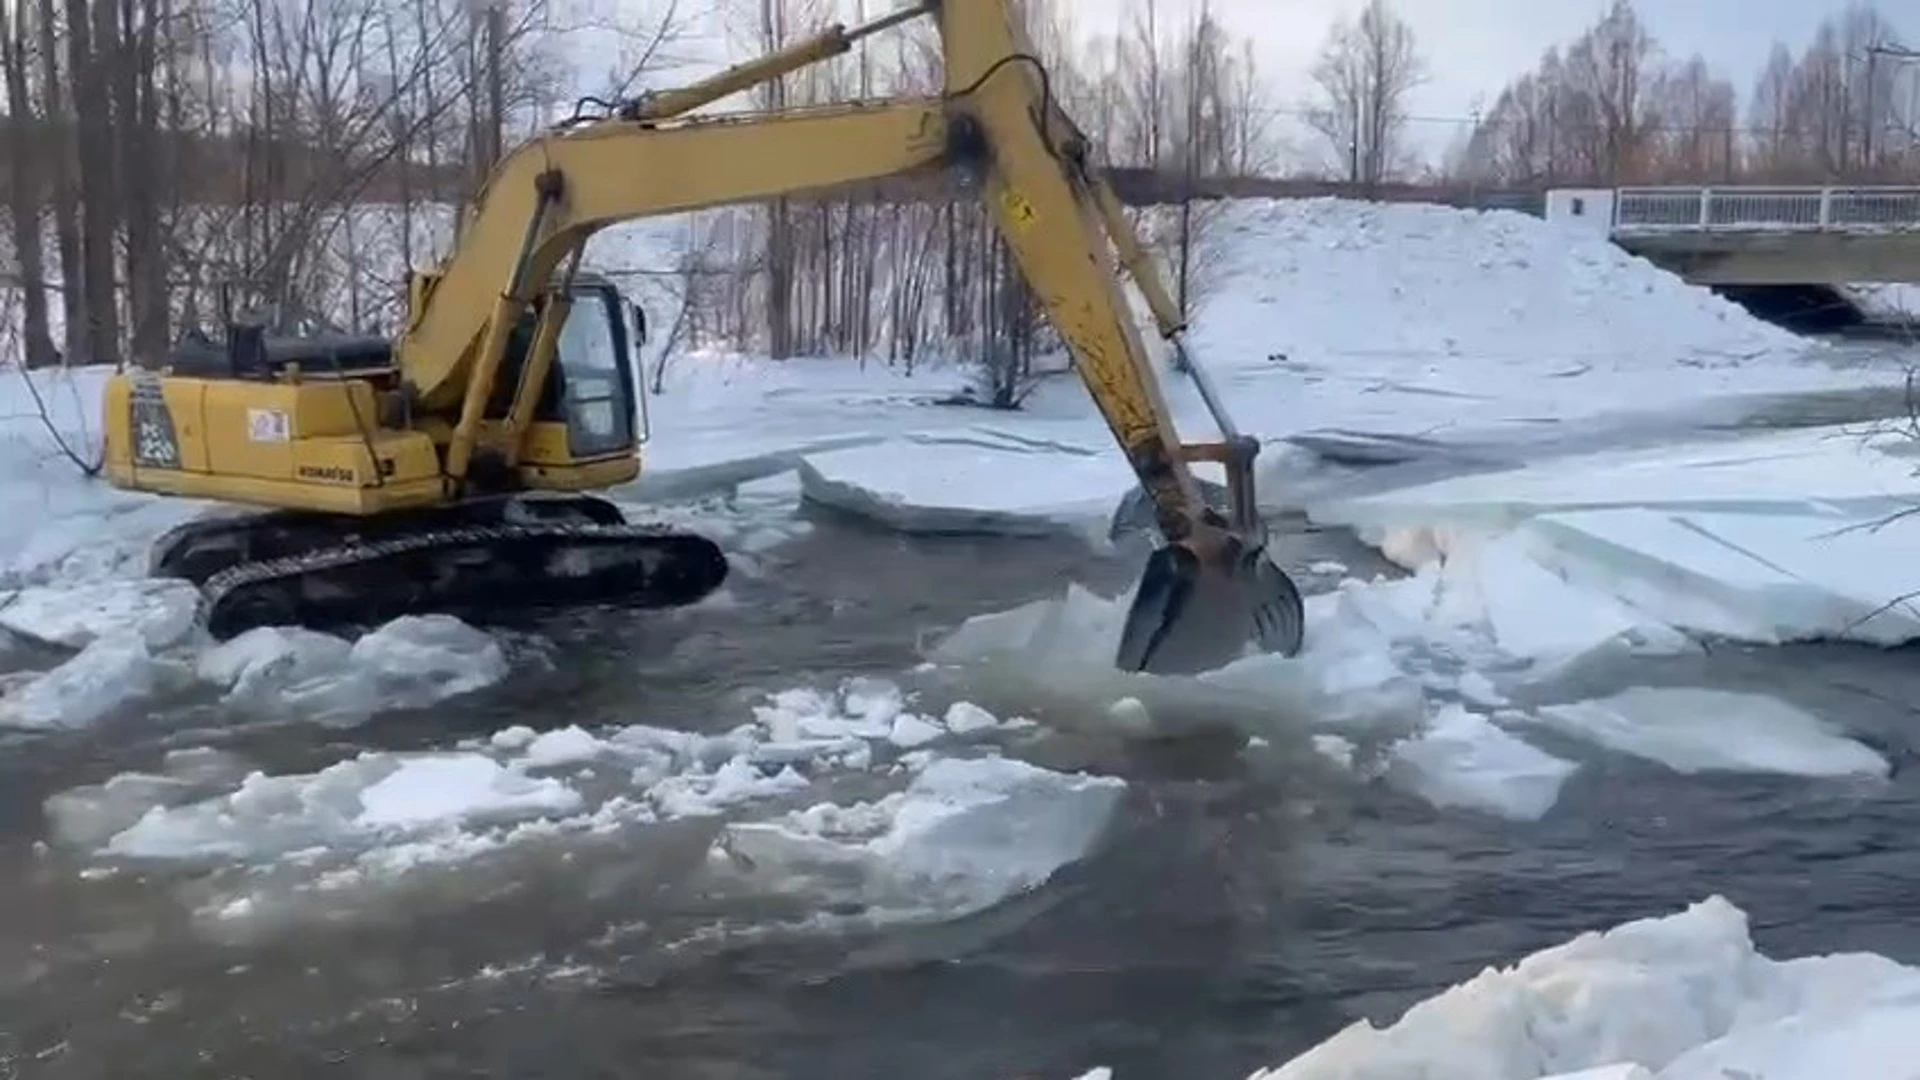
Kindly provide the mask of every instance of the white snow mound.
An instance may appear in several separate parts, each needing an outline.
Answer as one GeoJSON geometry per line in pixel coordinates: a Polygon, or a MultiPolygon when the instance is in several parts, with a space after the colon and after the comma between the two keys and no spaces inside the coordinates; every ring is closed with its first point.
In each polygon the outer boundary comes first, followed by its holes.
{"type": "MultiPolygon", "coordinates": [[[[1770,351],[1805,353],[1805,342],[1750,315],[1744,309],[1620,249],[1603,236],[1567,229],[1520,212],[1463,210],[1433,205],[1307,199],[1227,203],[1218,224],[1225,265],[1217,272],[1222,285],[1193,327],[1194,346],[1203,355],[1279,355],[1312,366],[1347,355],[1472,359],[1475,367],[1509,367],[1536,381],[1543,366],[1618,368],[1663,363],[1684,355],[1732,360],[1770,351]]],[[[1450,384],[1462,365],[1422,373],[1435,388],[1450,384]]]]}
{"type": "Polygon", "coordinates": [[[1906,1074],[1893,1066],[1920,1051],[1920,971],[1873,954],[1841,954],[1776,962],[1755,951],[1744,913],[1717,895],[1673,915],[1633,921],[1602,933],[1590,933],[1481,975],[1414,1006],[1384,1030],[1362,1020],[1287,1064],[1255,1073],[1252,1080],[1520,1080],[1653,1077],[1657,1080],[1790,1080],[1812,1076],[1887,1077],[1906,1074]]]}

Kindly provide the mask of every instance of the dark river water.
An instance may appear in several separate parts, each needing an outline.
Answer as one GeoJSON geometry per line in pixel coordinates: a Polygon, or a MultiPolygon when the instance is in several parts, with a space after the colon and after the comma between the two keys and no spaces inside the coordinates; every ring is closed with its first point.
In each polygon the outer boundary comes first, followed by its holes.
{"type": "MultiPolygon", "coordinates": [[[[216,943],[194,933],[162,880],[92,881],[41,848],[47,794],[152,764],[167,740],[136,726],[78,736],[11,740],[0,763],[0,1077],[746,1078],[1064,1078],[1106,1064],[1121,1078],[1239,1078],[1298,1053],[1362,1016],[1386,1023],[1418,998],[1586,930],[1677,909],[1717,891],[1749,911],[1761,949],[1783,955],[1868,948],[1919,963],[1920,779],[1913,768],[1920,669],[1913,651],[1823,646],[1765,650],[1725,648],[1588,676],[1600,682],[1707,685],[1774,693],[1842,724],[1896,762],[1890,784],[1674,772],[1577,744],[1552,749],[1584,764],[1545,819],[1527,824],[1445,810],[1311,762],[1186,742],[1112,748],[1099,764],[1131,781],[1120,815],[1099,850],[1036,892],[956,922],[897,929],[686,940],[720,902],[680,886],[712,835],[703,823],[668,826],[639,848],[613,839],[566,862],[532,861],[487,880],[454,876],[373,918],[305,922],[283,933],[216,943]]],[[[916,636],[1047,595],[1071,577],[1111,591],[1133,570],[1064,545],[1027,541],[903,540],[820,515],[810,533],[763,554],[763,574],[737,584],[737,602],[650,620],[590,612],[535,627],[550,660],[474,696],[344,733],[282,726],[226,742],[272,770],[311,770],[361,749],[439,746],[506,727],[644,723],[698,728],[733,722],[755,694],[858,674],[896,676],[920,661],[916,636]]],[[[1285,540],[1289,566],[1334,558],[1363,578],[1384,567],[1346,535],[1308,532],[1285,540]]]]}

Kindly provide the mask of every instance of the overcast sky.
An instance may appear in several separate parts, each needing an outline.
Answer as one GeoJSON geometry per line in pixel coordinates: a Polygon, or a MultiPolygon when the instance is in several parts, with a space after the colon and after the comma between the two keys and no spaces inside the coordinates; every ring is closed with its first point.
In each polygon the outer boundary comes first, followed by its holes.
{"type": "MultiPolygon", "coordinates": [[[[1418,91],[1416,111],[1436,115],[1466,115],[1478,94],[1490,101],[1507,79],[1533,65],[1548,46],[1570,41],[1604,14],[1607,0],[1400,0],[1396,9],[1411,24],[1431,70],[1431,80],[1418,91]]],[[[1642,0],[1637,10],[1666,51],[1681,57],[1697,52],[1734,79],[1743,96],[1776,39],[1796,49],[1810,39],[1822,18],[1843,6],[1838,0],[1642,0]]],[[[1269,80],[1283,96],[1294,100],[1308,91],[1306,72],[1330,24],[1337,16],[1359,10],[1362,0],[1211,0],[1224,21],[1255,40],[1269,80]]],[[[1072,0],[1076,19],[1089,28],[1098,18],[1116,22],[1126,0],[1072,0]]],[[[1899,14],[1913,0],[1893,0],[1880,5],[1898,23],[1917,21],[1899,14]]]]}
{"type": "MultiPolygon", "coordinates": [[[[1534,66],[1546,47],[1569,43],[1604,14],[1609,0],[1395,0],[1395,8],[1413,27],[1430,76],[1414,93],[1412,134],[1428,153],[1437,153],[1462,131],[1476,104],[1489,105],[1507,82],[1534,66]]],[[[1784,42],[1797,53],[1808,43],[1822,19],[1842,9],[1847,0],[1638,0],[1637,9],[1665,52],[1680,59],[1698,52],[1717,70],[1733,80],[1744,108],[1756,76],[1775,40],[1784,42]]],[[[1262,71],[1280,109],[1299,109],[1313,91],[1308,71],[1335,17],[1356,12],[1365,0],[1211,0],[1214,11],[1239,34],[1253,39],[1262,71]]],[[[1133,0],[1056,0],[1069,8],[1081,34],[1114,26],[1133,0]]],[[[1920,0],[1879,0],[1879,7],[1901,30],[1909,44],[1920,44],[1920,0]]],[[[1171,25],[1183,20],[1199,0],[1159,0],[1162,19],[1171,25]]],[[[1295,117],[1281,116],[1282,134],[1306,140],[1295,117]]],[[[869,16],[905,0],[863,0],[869,16]]],[[[706,53],[714,39],[703,33],[692,49],[706,53]]],[[[850,17],[854,0],[836,0],[850,17]]],[[[658,0],[599,0],[650,5],[658,0]]],[[[737,44],[725,48],[738,60],[741,54],[737,44]]],[[[717,8],[736,6],[717,0],[717,8]]]]}

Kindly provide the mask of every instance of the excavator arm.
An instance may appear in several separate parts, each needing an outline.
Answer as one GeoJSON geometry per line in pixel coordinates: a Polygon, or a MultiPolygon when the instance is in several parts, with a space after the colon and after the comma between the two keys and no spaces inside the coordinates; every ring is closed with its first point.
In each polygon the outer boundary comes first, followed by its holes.
{"type": "Polygon", "coordinates": [[[603,226],[643,217],[819,192],[930,170],[956,171],[978,188],[1027,283],[1073,356],[1076,371],[1154,506],[1165,545],[1149,559],[1115,657],[1123,670],[1198,671],[1231,660],[1252,640],[1265,650],[1292,655],[1301,645],[1299,593],[1266,555],[1250,472],[1257,442],[1235,433],[1209,383],[1198,383],[1224,438],[1218,443],[1183,445],[1115,271],[1117,261],[1139,285],[1163,337],[1180,350],[1183,325],[1151,261],[1092,162],[1085,139],[1054,101],[1050,79],[1006,0],[939,0],[849,31],[839,27],[684,89],[627,103],[613,116],[541,135],[501,160],[465,221],[458,248],[437,271],[416,283],[413,308],[397,354],[411,394],[430,409],[459,410],[444,463],[450,483],[462,483],[478,445],[511,455],[524,430],[525,402],[540,393],[565,302],[547,306],[505,423],[482,420],[512,329],[559,272],[564,281],[588,237],[603,226]],[[929,11],[937,18],[945,62],[945,92],[937,98],[880,101],[721,118],[687,118],[699,106],[849,48],[860,38],[929,11]],[[1202,459],[1225,466],[1234,507],[1225,520],[1203,501],[1188,464],[1202,459]]]}

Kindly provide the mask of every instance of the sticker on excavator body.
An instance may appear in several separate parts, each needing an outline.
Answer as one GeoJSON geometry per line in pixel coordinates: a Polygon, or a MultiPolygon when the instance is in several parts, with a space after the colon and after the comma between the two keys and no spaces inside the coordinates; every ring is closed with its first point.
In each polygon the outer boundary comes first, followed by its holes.
{"type": "Polygon", "coordinates": [[[1037,213],[1031,204],[1016,191],[1009,189],[1001,195],[1001,202],[1008,215],[1008,221],[1012,226],[1025,229],[1031,226],[1037,218],[1037,213]]]}
{"type": "Polygon", "coordinates": [[[135,465],[177,470],[181,465],[181,452],[171,413],[166,404],[161,380],[144,370],[136,370],[131,375],[130,409],[133,432],[132,458],[135,465]]]}
{"type": "Polygon", "coordinates": [[[248,414],[249,436],[252,441],[264,443],[284,443],[290,441],[290,424],[287,412],[283,410],[250,408],[248,414]]]}

